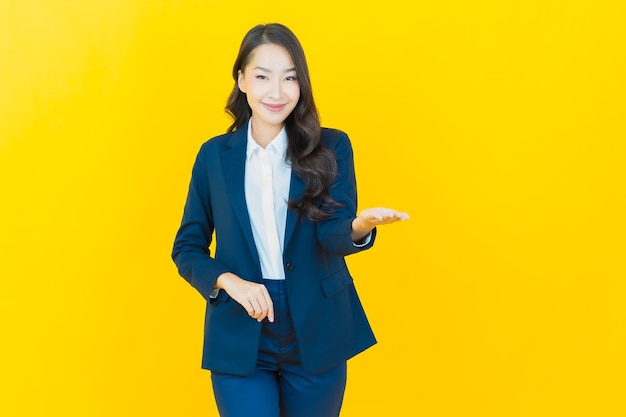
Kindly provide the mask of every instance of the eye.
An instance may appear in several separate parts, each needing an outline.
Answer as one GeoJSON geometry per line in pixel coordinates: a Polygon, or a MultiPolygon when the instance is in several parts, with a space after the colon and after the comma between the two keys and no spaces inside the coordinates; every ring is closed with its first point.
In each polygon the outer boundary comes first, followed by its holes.
{"type": "Polygon", "coordinates": [[[287,81],[295,81],[297,80],[296,76],[289,76],[284,79],[287,81]]]}
{"type": "Polygon", "coordinates": [[[263,80],[265,80],[269,78],[265,75],[257,75],[255,78],[263,80]]]}

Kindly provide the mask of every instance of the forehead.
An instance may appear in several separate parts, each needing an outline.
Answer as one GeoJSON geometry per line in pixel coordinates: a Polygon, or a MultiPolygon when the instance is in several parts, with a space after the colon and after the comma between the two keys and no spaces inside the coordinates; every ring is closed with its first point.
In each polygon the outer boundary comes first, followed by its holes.
{"type": "Polygon", "coordinates": [[[262,44],[255,48],[250,55],[250,58],[246,67],[250,67],[254,68],[258,66],[269,69],[276,70],[283,70],[293,68],[294,64],[289,52],[282,46],[274,44],[262,44]]]}

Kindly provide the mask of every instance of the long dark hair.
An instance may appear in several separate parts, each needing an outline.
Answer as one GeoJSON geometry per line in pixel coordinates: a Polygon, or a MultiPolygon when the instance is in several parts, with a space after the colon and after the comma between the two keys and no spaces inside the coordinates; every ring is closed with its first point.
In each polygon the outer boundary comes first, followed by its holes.
{"type": "Polygon", "coordinates": [[[289,207],[296,210],[300,215],[315,221],[323,220],[331,214],[334,208],[340,205],[328,194],[328,189],[337,174],[337,165],[334,155],[321,144],[321,130],[319,118],[313,97],[307,63],[301,44],[291,30],[279,23],[254,26],[245,36],[241,44],[239,52],[233,67],[233,77],[235,84],[227,102],[226,111],[235,120],[227,132],[232,132],[245,125],[251,117],[251,111],[245,94],[239,90],[237,82],[239,70],[243,71],[248,63],[255,48],[264,44],[274,44],[285,48],[290,55],[295,67],[300,90],[300,95],[297,105],[285,121],[285,127],[288,139],[286,158],[290,162],[292,171],[305,182],[306,189],[300,201],[289,201],[289,207]]]}

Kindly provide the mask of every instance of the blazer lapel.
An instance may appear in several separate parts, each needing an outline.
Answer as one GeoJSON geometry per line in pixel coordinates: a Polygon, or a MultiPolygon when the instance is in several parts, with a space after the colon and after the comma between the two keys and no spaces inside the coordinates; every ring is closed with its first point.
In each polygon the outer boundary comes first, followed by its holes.
{"type": "Polygon", "coordinates": [[[223,152],[222,156],[222,160],[225,180],[227,185],[227,192],[232,205],[233,210],[239,222],[254,259],[260,267],[260,262],[256,246],[254,240],[245,198],[245,168],[247,144],[247,126],[245,125],[236,130],[233,134],[228,143],[228,149],[223,152]]]}
{"type": "MultiPolygon", "coordinates": [[[[290,183],[289,201],[297,201],[301,198],[303,194],[305,189],[305,185],[302,179],[296,175],[292,171],[290,183]]],[[[297,212],[292,209],[288,209],[287,214],[285,233],[284,242],[284,247],[283,249],[287,247],[296,225],[299,220],[299,216],[297,212]]]]}

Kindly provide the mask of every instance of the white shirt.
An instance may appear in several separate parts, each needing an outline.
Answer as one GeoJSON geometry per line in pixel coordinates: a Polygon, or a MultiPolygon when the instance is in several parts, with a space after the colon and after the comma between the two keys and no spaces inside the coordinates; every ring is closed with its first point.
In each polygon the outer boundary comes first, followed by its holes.
{"type": "Polygon", "coordinates": [[[285,231],[291,175],[291,168],[285,157],[287,146],[287,136],[284,127],[278,134],[264,149],[254,140],[251,134],[251,122],[248,122],[247,147],[245,173],[245,197],[252,228],[253,236],[260,260],[262,277],[266,279],[285,279],[283,264],[283,252],[285,231]]]}

